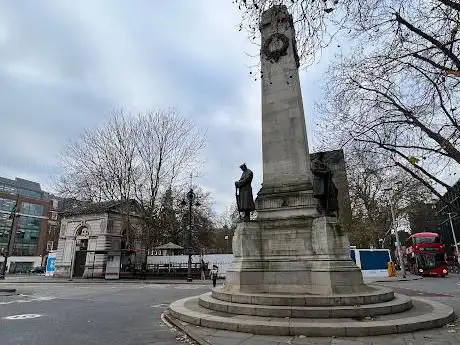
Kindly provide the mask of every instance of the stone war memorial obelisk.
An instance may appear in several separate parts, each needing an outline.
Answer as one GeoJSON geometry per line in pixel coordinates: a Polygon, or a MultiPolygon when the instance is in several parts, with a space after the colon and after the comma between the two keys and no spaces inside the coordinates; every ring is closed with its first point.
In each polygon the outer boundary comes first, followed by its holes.
{"type": "Polygon", "coordinates": [[[263,183],[256,199],[257,220],[250,220],[246,217],[238,225],[233,238],[234,261],[227,272],[224,286],[215,288],[209,293],[180,300],[170,304],[167,314],[171,321],[177,320],[205,327],[260,334],[322,336],[363,336],[406,332],[442,326],[454,318],[452,308],[436,302],[395,294],[391,289],[364,284],[361,271],[350,258],[348,238],[337,223],[337,217],[322,206],[313,191],[313,175],[309,156],[306,126],[298,70],[299,66],[293,21],[285,6],[275,6],[263,13],[260,24],[261,38],[263,183]]]}

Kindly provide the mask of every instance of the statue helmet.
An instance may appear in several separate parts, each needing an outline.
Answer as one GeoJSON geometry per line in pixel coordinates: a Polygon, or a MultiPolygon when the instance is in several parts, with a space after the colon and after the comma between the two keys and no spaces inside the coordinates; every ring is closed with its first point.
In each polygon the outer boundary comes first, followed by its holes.
{"type": "Polygon", "coordinates": [[[244,163],[240,165],[241,170],[242,169],[246,169],[247,167],[245,163],[244,163]]]}

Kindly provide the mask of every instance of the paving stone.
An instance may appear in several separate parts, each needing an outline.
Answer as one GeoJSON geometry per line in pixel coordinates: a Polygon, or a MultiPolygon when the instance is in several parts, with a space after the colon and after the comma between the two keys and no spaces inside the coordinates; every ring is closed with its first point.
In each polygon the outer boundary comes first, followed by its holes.
{"type": "Polygon", "coordinates": [[[297,345],[330,345],[331,343],[331,338],[315,337],[308,337],[302,338],[298,336],[297,336],[292,339],[292,340],[290,344],[297,345]]]}
{"type": "Polygon", "coordinates": [[[223,345],[238,345],[240,344],[242,340],[241,338],[225,337],[218,337],[210,336],[205,338],[204,339],[204,340],[213,345],[218,345],[216,344],[223,345]]]}
{"type": "Polygon", "coordinates": [[[296,337],[292,336],[279,336],[261,335],[253,335],[258,341],[262,341],[264,340],[269,341],[273,341],[274,338],[279,344],[285,344],[292,343],[292,340],[296,337]]]}
{"type": "Polygon", "coordinates": [[[253,338],[251,338],[243,341],[243,342],[237,344],[240,345],[278,345],[279,343],[276,339],[276,338],[271,339],[273,340],[266,340],[268,339],[263,340],[257,339],[257,337],[253,338]]]}
{"type": "Polygon", "coordinates": [[[369,344],[376,345],[407,345],[407,343],[405,339],[401,337],[397,338],[387,338],[383,337],[380,339],[375,339],[369,344]]]}
{"type": "Polygon", "coordinates": [[[363,339],[364,340],[350,339],[345,339],[339,338],[337,339],[332,339],[330,343],[330,345],[368,345],[370,344],[367,340],[363,339]]]}
{"type": "Polygon", "coordinates": [[[235,332],[223,330],[218,330],[211,335],[214,337],[229,337],[242,339],[246,339],[254,336],[253,334],[240,332],[235,332]]]}

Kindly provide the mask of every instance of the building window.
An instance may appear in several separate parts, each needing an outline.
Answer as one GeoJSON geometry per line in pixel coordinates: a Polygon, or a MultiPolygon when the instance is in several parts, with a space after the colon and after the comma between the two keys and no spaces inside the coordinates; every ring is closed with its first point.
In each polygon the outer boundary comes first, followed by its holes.
{"type": "Polygon", "coordinates": [[[19,195],[32,198],[39,199],[43,199],[42,194],[42,192],[29,190],[28,189],[18,188],[17,192],[18,192],[19,195]]]}
{"type": "Polygon", "coordinates": [[[23,202],[21,206],[20,212],[23,214],[25,214],[35,216],[43,216],[44,209],[43,205],[33,204],[34,203],[23,202]]]}
{"type": "Polygon", "coordinates": [[[28,273],[33,267],[34,262],[12,262],[11,265],[9,272],[12,273],[28,273]]]}
{"type": "Polygon", "coordinates": [[[5,184],[0,184],[0,192],[2,192],[12,194],[16,194],[16,188],[13,187],[5,184]]]}
{"type": "Polygon", "coordinates": [[[13,255],[19,255],[23,256],[38,255],[38,244],[40,232],[40,225],[43,220],[36,218],[24,216],[20,216],[19,221],[19,226],[16,232],[16,237],[13,250],[13,255]]]}
{"type": "Polygon", "coordinates": [[[8,213],[12,211],[16,201],[11,199],[0,198],[0,211],[4,212],[8,212],[8,213]]]}

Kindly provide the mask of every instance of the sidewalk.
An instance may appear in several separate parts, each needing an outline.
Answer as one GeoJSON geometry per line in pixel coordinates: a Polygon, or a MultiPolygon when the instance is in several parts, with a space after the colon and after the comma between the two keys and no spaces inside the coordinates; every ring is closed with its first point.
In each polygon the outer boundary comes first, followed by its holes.
{"type": "Polygon", "coordinates": [[[288,345],[456,345],[460,344],[460,319],[442,328],[425,331],[380,336],[358,337],[309,337],[305,335],[293,336],[281,336],[259,335],[206,328],[189,324],[169,317],[167,311],[164,315],[167,321],[174,327],[185,333],[190,338],[200,345],[280,345],[284,344],[288,345]]]}

